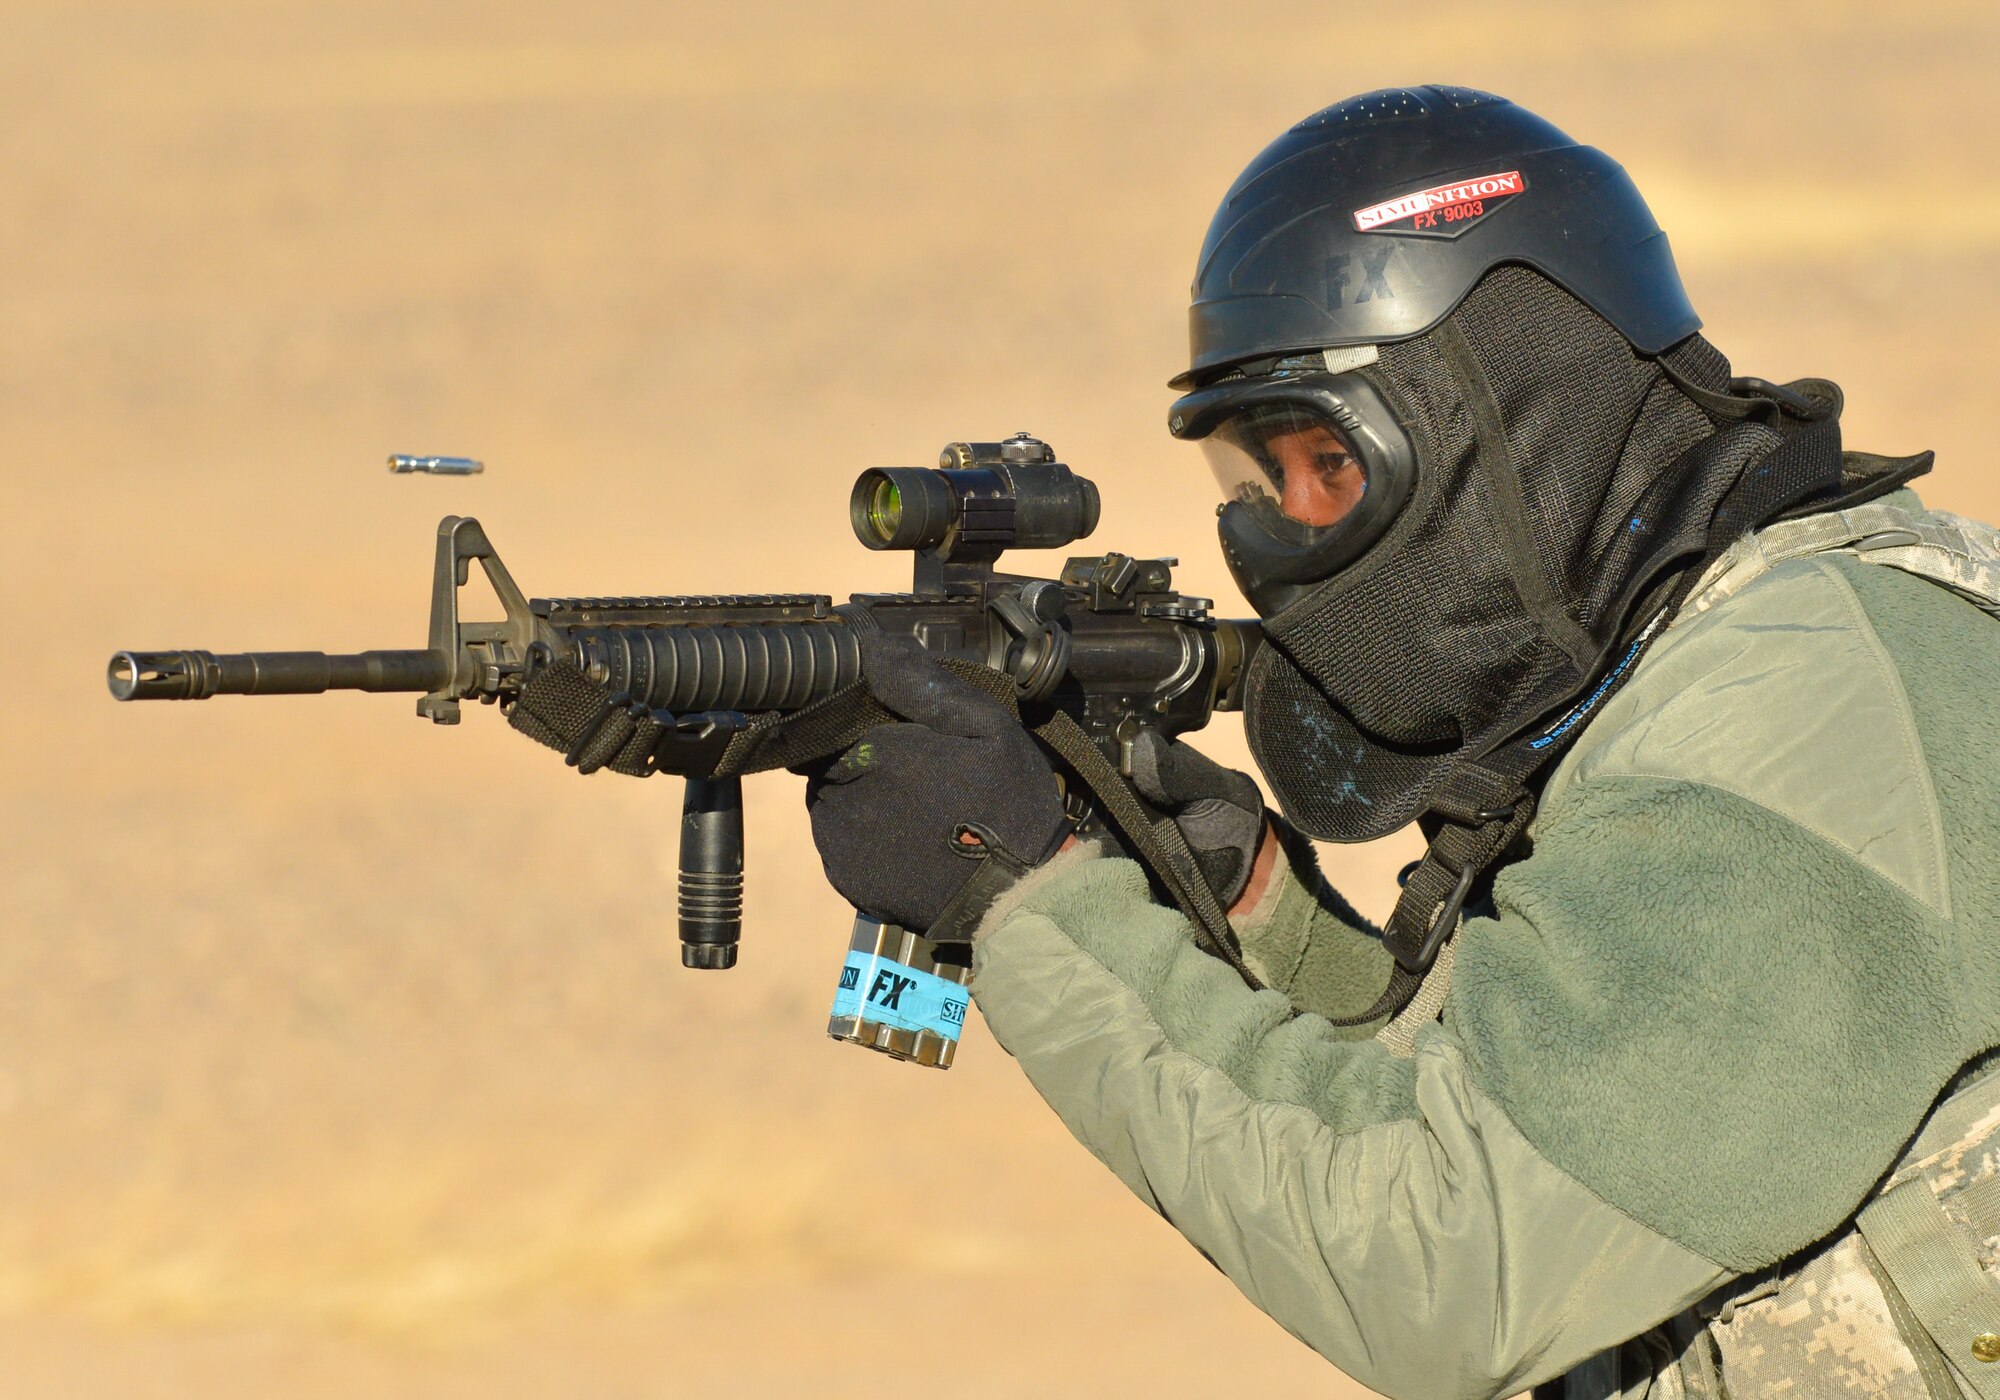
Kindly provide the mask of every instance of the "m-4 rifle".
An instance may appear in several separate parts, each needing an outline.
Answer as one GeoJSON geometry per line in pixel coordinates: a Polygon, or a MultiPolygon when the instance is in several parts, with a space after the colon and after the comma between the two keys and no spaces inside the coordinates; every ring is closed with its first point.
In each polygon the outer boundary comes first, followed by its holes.
{"type": "MultiPolygon", "coordinates": [[[[1240,709],[1239,681],[1261,634],[1256,623],[1211,618],[1209,601],[1173,590],[1170,559],[1110,554],[1070,558],[1055,580],[1001,573],[995,565],[1008,547],[1061,548],[1091,534],[1099,518],[1099,492],[1035,438],[1022,433],[1000,443],[951,443],[935,468],[876,468],[862,473],[850,497],[850,523],[866,548],[915,552],[915,579],[910,592],[856,595],[842,605],[823,595],[526,598],[476,519],[448,515],[439,525],[427,648],[339,654],[296,652],[118,651],[109,662],[109,689],[118,700],[197,700],[220,694],[311,694],[336,689],[418,692],[417,712],[439,724],[457,723],[464,700],[500,704],[533,736],[565,748],[573,766],[686,777],[681,846],[680,932],[685,967],[733,967],[742,926],[742,773],[810,762],[846,747],[868,720],[857,638],[869,628],[911,639],[952,669],[1002,696],[1055,752],[1075,815],[1139,853],[1165,892],[1230,956],[1226,926],[1183,846],[1127,786],[1133,742],[1149,729],[1168,739],[1202,727],[1215,711],[1240,709]],[[590,711],[554,733],[536,731],[519,700],[538,678],[567,677],[590,711]],[[505,613],[498,621],[466,621],[459,595],[476,560],[505,613]]],[[[948,1065],[963,1010],[963,955],[864,918],[844,971],[831,1032],[919,1062],[948,1065]],[[930,978],[880,1005],[909,972],[930,978]]]]}

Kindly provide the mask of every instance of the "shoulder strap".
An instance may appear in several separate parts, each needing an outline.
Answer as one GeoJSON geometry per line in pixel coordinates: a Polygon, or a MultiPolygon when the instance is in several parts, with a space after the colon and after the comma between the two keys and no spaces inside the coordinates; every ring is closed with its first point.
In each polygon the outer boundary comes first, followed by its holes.
{"type": "Polygon", "coordinates": [[[1938,1167],[1963,1155],[1967,1145],[1990,1133],[1991,1118],[2000,1107],[2000,1075],[1990,1068],[1974,1073],[1934,1109],[1884,1190],[1860,1210],[1854,1224],[1887,1278],[1884,1296],[1905,1308],[1947,1362],[1964,1390],[1985,1400],[2000,1400],[2000,1289],[1981,1262],[1976,1243],[2000,1231],[2000,1204],[1988,1180],[1953,1185],[1951,1213],[1940,1199],[1938,1167]]]}
{"type": "Polygon", "coordinates": [[[1925,1177],[1916,1177],[1892,1189],[1861,1210],[1856,1225],[1894,1287],[1970,1392],[1984,1400],[2000,1400],[2000,1292],[1982,1270],[1971,1243],[1945,1214],[1925,1177]]]}
{"type": "Polygon", "coordinates": [[[1894,502],[1880,500],[1849,508],[1782,521],[1734,543],[1704,575],[1686,607],[1702,612],[1731,596],[1779,563],[1816,553],[1842,550],[1871,563],[1885,564],[1928,579],[2000,618],[2000,529],[1946,512],[1912,511],[1894,502]]]}
{"type": "Polygon", "coordinates": [[[1541,756],[1510,748],[1490,756],[1484,764],[1460,763],[1432,798],[1429,811],[1442,819],[1421,860],[1411,870],[1383,931],[1383,941],[1394,960],[1387,986],[1374,1004],[1358,1015],[1334,1020],[1335,1025],[1362,1025],[1396,1014],[1413,1003],[1440,950],[1457,929],[1464,907],[1481,877],[1527,829],[1536,804],[1526,782],[1541,762],[1541,756]]]}

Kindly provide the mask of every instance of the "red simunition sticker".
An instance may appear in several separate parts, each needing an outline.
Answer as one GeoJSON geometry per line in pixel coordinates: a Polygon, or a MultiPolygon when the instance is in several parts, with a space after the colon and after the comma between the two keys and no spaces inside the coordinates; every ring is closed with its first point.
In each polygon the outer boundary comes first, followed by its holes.
{"type": "Polygon", "coordinates": [[[1439,237],[1455,237],[1494,208],[1499,203],[1526,190],[1525,180],[1517,170],[1468,178],[1407,194],[1353,212],[1356,229],[1365,232],[1408,233],[1439,237]]]}

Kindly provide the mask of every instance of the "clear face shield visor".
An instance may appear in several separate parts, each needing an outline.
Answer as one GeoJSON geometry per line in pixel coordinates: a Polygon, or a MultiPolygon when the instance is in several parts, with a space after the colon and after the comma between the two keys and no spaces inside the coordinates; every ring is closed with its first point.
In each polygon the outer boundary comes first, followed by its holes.
{"type": "Polygon", "coordinates": [[[1306,405],[1282,402],[1248,408],[1219,422],[1200,442],[1226,502],[1240,502],[1266,519],[1273,527],[1298,536],[1336,526],[1363,500],[1368,488],[1367,472],[1340,427],[1306,405]]]}
{"type": "Polygon", "coordinates": [[[1407,434],[1372,382],[1353,372],[1283,375],[1225,381],[1182,397],[1169,414],[1174,436],[1200,443],[1224,495],[1218,524],[1226,559],[1252,605],[1267,618],[1358,557],[1382,535],[1409,496],[1415,477],[1414,453],[1407,434]]]}

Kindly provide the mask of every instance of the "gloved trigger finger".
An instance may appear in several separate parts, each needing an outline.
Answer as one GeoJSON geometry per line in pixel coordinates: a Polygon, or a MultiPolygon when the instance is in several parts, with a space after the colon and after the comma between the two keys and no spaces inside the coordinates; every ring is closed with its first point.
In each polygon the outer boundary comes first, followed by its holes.
{"type": "Polygon", "coordinates": [[[1168,755],[1168,743],[1156,731],[1144,730],[1132,741],[1130,767],[1132,785],[1143,797],[1162,807],[1173,806],[1175,799],[1163,781],[1162,766],[1168,755]]]}
{"type": "Polygon", "coordinates": [[[1262,793],[1252,778],[1217,762],[1189,744],[1175,742],[1162,757],[1160,776],[1164,787],[1183,805],[1212,797],[1239,807],[1261,812],[1263,804],[1262,793]]]}

